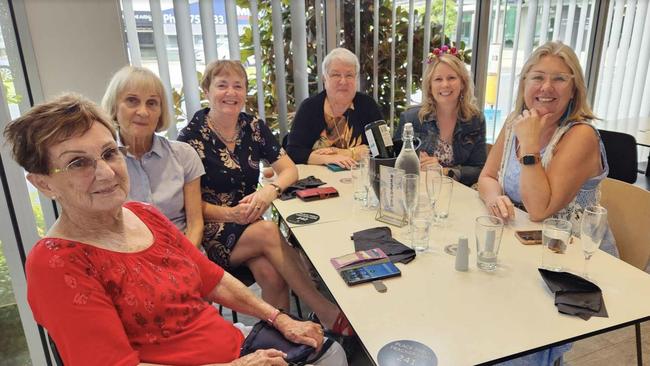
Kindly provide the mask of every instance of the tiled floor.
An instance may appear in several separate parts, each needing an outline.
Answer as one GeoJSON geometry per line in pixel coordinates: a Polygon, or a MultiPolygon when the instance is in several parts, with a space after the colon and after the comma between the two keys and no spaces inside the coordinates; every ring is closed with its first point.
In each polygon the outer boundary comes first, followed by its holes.
{"type": "MultiPolygon", "coordinates": [[[[576,342],[571,350],[564,355],[565,365],[570,366],[608,366],[612,365],[623,366],[632,366],[637,365],[635,336],[634,325],[614,331],[596,336],[576,342]]],[[[643,362],[644,365],[650,365],[650,322],[644,322],[641,327],[642,332],[643,362]]]]}

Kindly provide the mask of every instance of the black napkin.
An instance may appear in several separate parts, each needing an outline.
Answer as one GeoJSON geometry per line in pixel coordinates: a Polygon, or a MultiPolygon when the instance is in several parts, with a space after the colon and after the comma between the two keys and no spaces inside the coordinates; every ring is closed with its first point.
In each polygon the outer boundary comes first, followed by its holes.
{"type": "Polygon", "coordinates": [[[555,304],[560,313],[578,316],[587,321],[591,316],[608,317],[601,290],[598,286],[587,280],[579,276],[566,272],[556,272],[538,268],[539,272],[549,288],[555,295],[555,304]]]}
{"type": "Polygon", "coordinates": [[[415,251],[411,248],[392,238],[392,236],[390,228],[383,226],[364,230],[353,233],[352,240],[354,241],[355,251],[370,250],[368,249],[379,248],[389,257],[392,262],[408,263],[414,259],[416,255],[415,251]]]}
{"type": "Polygon", "coordinates": [[[296,197],[296,192],[299,190],[314,188],[326,184],[326,183],[317,178],[313,176],[308,176],[308,177],[301,179],[297,181],[292,185],[286,188],[283,192],[280,197],[281,200],[288,200],[296,197]]]}

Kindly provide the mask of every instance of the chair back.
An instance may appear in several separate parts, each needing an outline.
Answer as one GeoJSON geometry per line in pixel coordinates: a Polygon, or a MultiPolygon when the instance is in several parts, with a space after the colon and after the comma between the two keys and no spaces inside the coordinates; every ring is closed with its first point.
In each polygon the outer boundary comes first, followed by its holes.
{"type": "Polygon", "coordinates": [[[608,221],[611,228],[622,260],[642,270],[646,269],[650,260],[650,236],[648,232],[650,225],[650,192],[631,184],[606,177],[601,184],[601,203],[608,211],[608,221]]]}
{"type": "Polygon", "coordinates": [[[633,136],[625,133],[606,130],[599,130],[599,132],[605,148],[609,167],[609,172],[608,177],[630,183],[634,183],[637,178],[638,161],[636,141],[633,136]]]}

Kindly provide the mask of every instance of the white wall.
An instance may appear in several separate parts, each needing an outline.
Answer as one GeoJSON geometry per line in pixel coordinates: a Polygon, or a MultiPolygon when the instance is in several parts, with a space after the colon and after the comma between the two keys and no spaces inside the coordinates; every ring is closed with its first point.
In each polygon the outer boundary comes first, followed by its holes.
{"type": "MultiPolygon", "coordinates": [[[[122,31],[119,0],[24,0],[25,11],[43,97],[47,99],[66,91],[78,92],[97,102],[101,100],[106,86],[113,73],[128,63],[125,43],[122,31]]],[[[33,89],[39,87],[32,82],[33,89]]]]}

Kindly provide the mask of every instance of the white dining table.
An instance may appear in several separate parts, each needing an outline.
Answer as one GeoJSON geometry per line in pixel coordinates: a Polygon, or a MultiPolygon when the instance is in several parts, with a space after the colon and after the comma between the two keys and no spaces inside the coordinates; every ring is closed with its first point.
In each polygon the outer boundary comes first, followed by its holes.
{"type": "MultiPolygon", "coordinates": [[[[340,178],[350,177],[349,172],[332,173],[324,167],[299,165],[300,178],[313,175],[338,189],[340,197],[305,203],[299,200],[276,201],[275,205],[282,219],[296,212],[317,213],[322,219],[310,225],[289,225],[294,236],[353,327],[369,357],[377,364],[379,351],[385,345],[396,340],[414,340],[427,346],[435,353],[439,365],[462,365],[489,364],[507,360],[547,348],[650,319],[650,275],[600,250],[592,257],[589,269],[592,281],[601,287],[609,318],[592,317],[588,322],[578,317],[560,314],[554,304],[554,295],[548,289],[538,272],[543,248],[539,245],[522,245],[514,236],[514,230],[539,229],[540,224],[529,221],[526,213],[517,210],[516,219],[505,226],[498,258],[498,268],[493,272],[483,272],[476,267],[474,228],[475,217],[488,214],[476,191],[455,182],[447,225],[432,227],[429,250],[419,254],[408,264],[396,264],[403,274],[399,277],[383,280],[388,292],[379,293],[371,283],[348,287],[330,263],[330,258],[354,252],[351,234],[360,230],[387,225],[375,220],[375,212],[356,207],[353,201],[351,183],[341,183],[340,178]],[[470,242],[469,271],[460,273],[454,269],[455,257],[445,253],[444,246],[456,242],[459,236],[467,236],[470,242]]],[[[574,240],[566,254],[567,271],[581,274],[584,262],[579,240],[574,240]]],[[[404,239],[404,228],[391,227],[395,237],[404,239]]]]}

